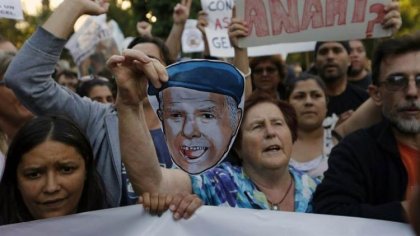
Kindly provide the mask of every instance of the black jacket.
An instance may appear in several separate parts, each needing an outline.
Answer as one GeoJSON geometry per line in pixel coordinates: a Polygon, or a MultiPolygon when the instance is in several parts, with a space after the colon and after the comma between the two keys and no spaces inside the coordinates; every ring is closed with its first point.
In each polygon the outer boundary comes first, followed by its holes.
{"type": "Polygon", "coordinates": [[[402,222],[406,222],[401,202],[404,201],[408,178],[405,167],[400,157],[396,140],[391,130],[391,124],[386,120],[367,129],[359,130],[343,139],[331,152],[329,160],[329,169],[325,172],[325,176],[323,182],[318,187],[314,195],[313,201],[314,211],[318,213],[362,217],[402,222]]]}

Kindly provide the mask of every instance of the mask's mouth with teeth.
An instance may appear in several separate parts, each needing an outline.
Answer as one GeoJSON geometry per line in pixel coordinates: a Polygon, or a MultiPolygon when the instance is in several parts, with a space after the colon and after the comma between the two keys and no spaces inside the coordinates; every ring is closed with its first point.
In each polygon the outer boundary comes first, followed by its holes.
{"type": "Polygon", "coordinates": [[[190,159],[192,160],[197,159],[204,155],[207,152],[208,148],[209,147],[199,146],[183,146],[180,148],[180,152],[185,158],[190,159]]]}
{"type": "Polygon", "coordinates": [[[266,152],[276,152],[281,150],[281,147],[278,145],[271,145],[269,146],[262,151],[266,152]]]}

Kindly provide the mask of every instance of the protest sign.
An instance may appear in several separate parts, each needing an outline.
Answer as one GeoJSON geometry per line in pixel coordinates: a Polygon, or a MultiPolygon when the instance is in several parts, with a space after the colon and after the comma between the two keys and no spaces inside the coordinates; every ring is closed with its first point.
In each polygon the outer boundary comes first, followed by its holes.
{"type": "MultiPolygon", "coordinates": [[[[229,57],[234,57],[234,50],[230,43],[227,29],[230,22],[234,1],[210,0],[202,0],[202,8],[208,13],[208,27],[205,28],[207,42],[208,42],[211,56],[224,58],[229,57]]],[[[282,44],[274,44],[261,46],[251,47],[248,48],[248,56],[262,56],[267,55],[280,54],[285,58],[290,53],[309,51],[314,50],[315,42],[294,43],[282,44]]],[[[309,39],[308,41],[313,41],[309,39]]]]}
{"type": "Polygon", "coordinates": [[[21,5],[20,0],[1,0],[0,3],[0,18],[6,18],[11,19],[22,20],[24,19],[21,5]]]}
{"type": "Polygon", "coordinates": [[[189,19],[186,22],[184,30],[182,36],[182,51],[185,53],[200,52],[204,51],[204,47],[203,36],[200,30],[198,30],[196,26],[197,24],[197,20],[189,19]]]}
{"type": "Polygon", "coordinates": [[[233,49],[230,43],[227,29],[230,23],[234,1],[232,0],[201,0],[202,8],[207,14],[208,25],[205,29],[207,42],[208,42],[210,53],[210,55],[217,57],[233,57],[233,49]]]}
{"type": "Polygon", "coordinates": [[[202,236],[223,235],[265,235],[322,236],[329,235],[352,236],[370,235],[391,236],[415,236],[409,225],[400,223],[362,218],[288,212],[220,207],[202,206],[197,211],[190,219],[174,221],[171,212],[166,212],[160,217],[148,215],[139,204],[133,206],[116,208],[73,215],[4,226],[0,227],[0,235],[5,236],[25,235],[38,236],[50,235],[71,236],[79,235],[124,236],[160,235],[165,236],[181,236],[198,235],[202,236]]]}
{"type": "Polygon", "coordinates": [[[69,40],[65,46],[70,52],[74,61],[78,66],[80,76],[88,75],[94,73],[100,73],[105,67],[107,58],[115,54],[119,54],[118,47],[115,42],[112,31],[106,21],[106,15],[101,15],[99,16],[90,16],[69,40]]]}
{"type": "Polygon", "coordinates": [[[251,56],[261,56],[275,54],[281,54],[284,60],[286,58],[288,54],[302,52],[313,51],[315,47],[316,42],[312,42],[288,43],[276,44],[261,46],[252,47],[248,48],[248,54],[251,56]]]}
{"type": "Polygon", "coordinates": [[[277,43],[334,40],[345,40],[361,38],[368,38],[389,36],[391,32],[388,30],[383,30],[381,24],[385,15],[384,6],[392,1],[390,0],[359,0],[355,1],[341,0],[236,0],[237,18],[245,20],[248,24],[250,34],[245,38],[239,40],[239,47],[247,47],[277,43]]]}

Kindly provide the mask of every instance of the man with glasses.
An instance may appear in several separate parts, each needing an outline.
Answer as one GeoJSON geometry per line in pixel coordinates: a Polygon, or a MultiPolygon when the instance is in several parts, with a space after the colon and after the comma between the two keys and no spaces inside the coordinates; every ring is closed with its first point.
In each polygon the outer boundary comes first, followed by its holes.
{"type": "Polygon", "coordinates": [[[373,83],[369,88],[370,97],[382,108],[383,121],[367,129],[359,130],[343,139],[332,151],[329,162],[329,168],[322,183],[318,187],[313,199],[315,212],[326,214],[334,214],[406,222],[407,202],[416,186],[418,187],[419,174],[417,167],[420,163],[420,33],[395,39],[390,39],[381,43],[378,47],[373,59],[373,83]]]}

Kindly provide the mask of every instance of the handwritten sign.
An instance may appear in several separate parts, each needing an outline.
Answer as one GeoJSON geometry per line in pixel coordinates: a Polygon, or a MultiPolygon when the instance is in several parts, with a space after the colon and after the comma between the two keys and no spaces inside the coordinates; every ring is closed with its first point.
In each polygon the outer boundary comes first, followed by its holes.
{"type": "Polygon", "coordinates": [[[99,16],[90,16],[69,40],[65,46],[70,52],[75,62],[78,66],[80,76],[87,75],[93,73],[97,73],[103,70],[105,66],[107,58],[108,58],[112,55],[120,53],[114,39],[112,30],[106,22],[106,15],[101,15],[99,16]]]}
{"type": "Polygon", "coordinates": [[[197,24],[197,20],[189,19],[186,22],[184,30],[182,36],[182,51],[185,53],[200,52],[204,51],[204,47],[203,36],[200,30],[198,30],[196,26],[197,24]]]}
{"type": "MultiPolygon", "coordinates": [[[[233,7],[233,1],[219,0],[202,0],[202,8],[208,13],[208,27],[205,28],[206,35],[208,42],[211,56],[225,58],[234,57],[234,50],[230,43],[228,35],[228,26],[231,20],[231,16],[233,7]]],[[[297,52],[310,51],[314,49],[315,42],[305,42],[301,43],[292,44],[294,43],[283,44],[267,45],[247,48],[249,56],[258,56],[280,54],[285,58],[287,54],[297,52]]]]}
{"type": "Polygon", "coordinates": [[[219,57],[230,57],[230,55],[233,55],[233,49],[230,43],[228,33],[228,27],[230,23],[232,14],[232,10],[234,5],[234,0],[201,0],[202,8],[207,14],[208,25],[205,29],[207,42],[208,42],[210,53],[212,56],[219,57]]]}
{"type": "Polygon", "coordinates": [[[22,20],[24,19],[21,5],[20,0],[1,0],[0,3],[0,18],[6,18],[11,19],[22,20]]]}
{"type": "Polygon", "coordinates": [[[392,0],[357,0],[353,1],[343,0],[236,0],[237,17],[244,20],[248,23],[250,34],[249,36],[240,40],[239,47],[246,47],[286,42],[322,41],[325,40],[346,40],[358,38],[368,38],[389,36],[391,32],[382,29],[381,24],[385,16],[384,7],[392,0]]]}

